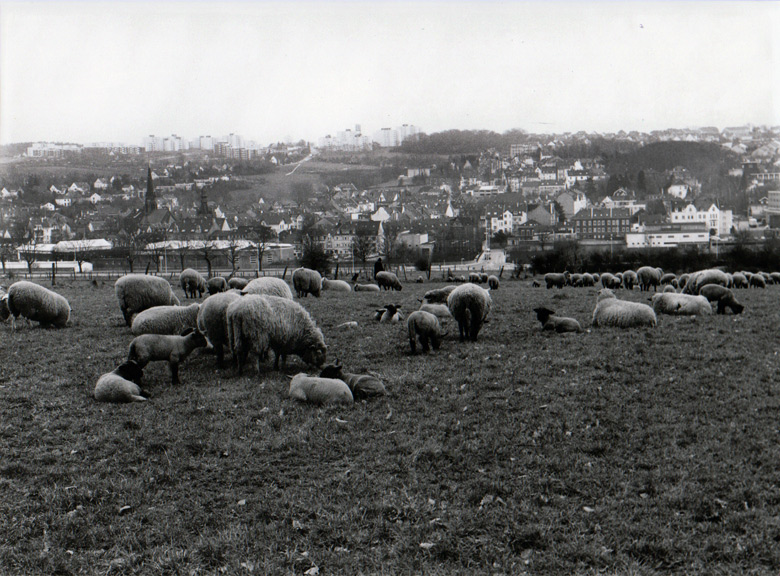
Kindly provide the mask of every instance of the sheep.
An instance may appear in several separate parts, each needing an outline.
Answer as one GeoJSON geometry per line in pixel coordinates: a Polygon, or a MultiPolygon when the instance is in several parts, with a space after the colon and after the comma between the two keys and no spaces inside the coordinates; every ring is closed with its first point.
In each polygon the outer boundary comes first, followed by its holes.
{"type": "Polygon", "coordinates": [[[737,273],[732,274],[732,282],[733,288],[748,288],[749,286],[747,278],[744,274],[740,272],[735,272],[737,273]]]}
{"type": "Polygon", "coordinates": [[[621,279],[616,276],[616,275],[606,272],[600,276],[600,282],[603,288],[610,289],[616,289],[620,288],[621,284],[621,279]]]}
{"type": "Polygon", "coordinates": [[[126,361],[110,372],[102,375],[97,382],[93,394],[94,399],[101,402],[123,403],[147,401],[147,395],[140,387],[142,376],[142,368],[134,361],[126,361]]]}
{"type": "Polygon", "coordinates": [[[660,268],[655,268],[648,266],[642,266],[636,271],[639,281],[640,291],[644,292],[649,290],[652,285],[654,292],[656,292],[660,283],[663,272],[660,268]]]}
{"type": "Polygon", "coordinates": [[[354,286],[354,291],[357,292],[363,291],[368,292],[380,292],[381,290],[379,286],[375,284],[362,284],[356,283],[354,286]]]}
{"type": "Polygon", "coordinates": [[[555,287],[559,289],[564,287],[566,283],[566,276],[561,273],[548,273],[543,276],[547,289],[555,287]]]}
{"type": "Polygon", "coordinates": [[[475,272],[470,272],[468,275],[468,282],[478,284],[481,282],[481,277],[479,273],[475,272]]]}
{"type": "Polygon", "coordinates": [[[491,290],[498,290],[499,288],[500,283],[498,277],[494,275],[489,275],[487,281],[488,285],[491,290]]]}
{"type": "Polygon", "coordinates": [[[295,301],[273,296],[247,295],[230,304],[227,309],[228,338],[239,375],[250,351],[258,356],[258,369],[261,361],[267,358],[269,350],[273,350],[275,354],[274,369],[279,369],[280,357],[284,369],[287,355],[296,354],[307,363],[320,366],[325,362],[327,350],[322,333],[307,311],[295,301]]]}
{"type": "Polygon", "coordinates": [[[302,401],[316,404],[339,403],[353,404],[353,395],[346,383],[341,380],[337,379],[308,376],[306,373],[299,373],[292,378],[290,384],[289,393],[290,397],[302,401]]]}
{"type": "Polygon", "coordinates": [[[9,318],[11,314],[8,305],[8,297],[7,293],[3,291],[0,295],[0,322],[5,322],[9,318]]]}
{"type": "Polygon", "coordinates": [[[707,269],[695,272],[690,275],[683,289],[683,293],[697,295],[702,287],[709,284],[714,284],[726,287],[730,287],[732,279],[726,272],[718,269],[707,269]]]}
{"type": "Polygon", "coordinates": [[[754,274],[750,277],[749,284],[749,288],[758,288],[763,289],[767,286],[765,280],[762,275],[758,274],[754,274]]]}
{"type": "Polygon", "coordinates": [[[438,304],[424,303],[420,306],[419,310],[431,313],[435,316],[441,321],[446,320],[451,320],[452,316],[448,307],[446,304],[438,304]]]}
{"type": "Polygon", "coordinates": [[[657,314],[680,315],[712,315],[712,308],[707,298],[703,296],[675,293],[660,293],[654,295],[652,298],[653,311],[657,314]]]}
{"type": "Polygon", "coordinates": [[[229,289],[233,289],[242,290],[246,287],[249,282],[249,280],[245,278],[239,277],[233,277],[227,280],[229,289]]]}
{"type": "Polygon", "coordinates": [[[644,326],[655,327],[657,323],[656,315],[651,307],[645,304],[622,300],[618,300],[610,289],[601,289],[598,294],[598,300],[592,316],[592,323],[593,327],[604,326],[610,326],[623,328],[644,326]]]}
{"type": "Polygon", "coordinates": [[[595,285],[595,280],[594,275],[593,275],[589,273],[583,273],[582,276],[582,285],[585,287],[590,287],[595,285]]]}
{"type": "Polygon", "coordinates": [[[462,341],[467,337],[473,341],[477,340],[478,334],[490,311],[492,302],[489,292],[474,284],[465,284],[457,287],[449,296],[447,303],[453,317],[458,323],[460,340],[462,341]]]}
{"type": "Polygon", "coordinates": [[[196,348],[204,347],[208,344],[205,336],[198,330],[189,329],[180,335],[143,334],[134,338],[129,347],[128,361],[134,361],[143,369],[150,361],[167,361],[170,368],[173,386],[180,383],[178,373],[179,364],[185,360],[196,348]]]}
{"type": "Polygon", "coordinates": [[[543,307],[533,309],[537,316],[537,319],[541,322],[543,330],[555,331],[559,333],[570,332],[575,332],[579,333],[583,331],[579,322],[573,318],[555,316],[555,312],[543,307]]]}
{"type": "Polygon", "coordinates": [[[59,328],[65,327],[70,319],[71,308],[67,299],[61,295],[40,285],[27,281],[17,281],[9,287],[7,295],[3,295],[8,308],[8,313],[13,316],[12,321],[12,328],[16,329],[16,320],[20,315],[28,320],[37,322],[44,327],[53,326],[59,328]]]}
{"type": "Polygon", "coordinates": [[[297,297],[301,298],[311,294],[319,299],[322,287],[322,277],[318,271],[302,267],[293,271],[292,276],[292,280],[296,293],[297,297]]]}
{"type": "Polygon", "coordinates": [[[718,285],[711,284],[703,286],[700,291],[700,295],[705,297],[709,302],[717,302],[717,314],[724,314],[727,307],[731,309],[733,314],[739,314],[744,310],[744,306],[736,300],[735,296],[731,289],[718,285]]]}
{"type": "Polygon", "coordinates": [[[774,272],[770,273],[770,275],[774,284],[780,284],[780,272],[774,272]]]}
{"type": "Polygon", "coordinates": [[[404,315],[400,312],[401,305],[397,305],[388,304],[384,308],[376,309],[375,312],[374,318],[383,324],[390,323],[394,324],[404,319],[404,315]]]}
{"type": "Polygon", "coordinates": [[[351,391],[355,400],[368,399],[386,395],[387,391],[382,381],[373,375],[367,374],[359,374],[343,372],[343,368],[338,359],[334,364],[330,364],[323,366],[319,377],[328,378],[335,378],[345,382],[351,391]]]}
{"type": "Polygon", "coordinates": [[[664,286],[662,293],[677,293],[677,291],[673,285],[669,284],[664,286]]]}
{"type": "Polygon", "coordinates": [[[341,280],[331,280],[323,277],[322,282],[322,290],[329,290],[335,292],[351,292],[352,288],[348,282],[341,280]]]}
{"type": "Polygon", "coordinates": [[[458,287],[455,285],[448,285],[441,288],[427,291],[422,298],[428,303],[446,303],[449,296],[451,292],[458,287]]]}
{"type": "Polygon", "coordinates": [[[207,279],[206,284],[210,296],[217,293],[224,292],[228,290],[228,284],[226,279],[218,276],[207,279]]]}
{"type": "Polygon", "coordinates": [[[575,273],[571,275],[569,280],[571,285],[574,287],[581,287],[583,282],[583,275],[579,273],[575,273]]]}
{"type": "Polygon", "coordinates": [[[206,280],[199,272],[191,268],[187,268],[181,272],[179,277],[182,290],[183,290],[187,298],[195,298],[197,291],[198,297],[202,297],[204,292],[206,291],[206,280]]]}
{"type": "Polygon", "coordinates": [[[280,278],[270,277],[262,277],[254,279],[245,286],[241,291],[242,294],[268,295],[282,297],[293,301],[293,296],[292,291],[287,283],[280,278]]]}
{"type": "Polygon", "coordinates": [[[419,284],[424,283],[424,279],[422,276],[418,275],[415,281],[415,282],[419,284]]]}
{"type": "Polygon", "coordinates": [[[124,318],[127,326],[131,326],[133,316],[151,307],[163,305],[180,305],[179,300],[173,292],[171,285],[163,278],[141,274],[129,274],[121,277],[115,282],[115,292],[124,318]]]}
{"type": "Polygon", "coordinates": [[[436,316],[428,312],[418,310],[410,314],[407,320],[407,327],[411,351],[412,355],[416,353],[416,345],[418,338],[423,352],[426,353],[429,351],[429,341],[434,351],[439,349],[441,339],[444,335],[440,324],[436,316]]]}
{"type": "Polygon", "coordinates": [[[685,273],[680,275],[677,279],[677,288],[682,291],[687,283],[691,275],[689,273],[685,273]]]}
{"type": "Polygon", "coordinates": [[[402,290],[402,286],[396,274],[386,271],[378,272],[375,279],[380,288],[384,290],[395,290],[399,291],[402,290]]]}
{"type": "Polygon", "coordinates": [[[633,288],[639,284],[639,280],[638,276],[635,271],[631,270],[626,270],[623,274],[622,278],[623,286],[628,290],[633,290],[633,288]]]}
{"type": "Polygon", "coordinates": [[[204,334],[215,350],[217,357],[217,367],[222,368],[224,364],[224,347],[229,344],[226,312],[229,305],[240,298],[241,294],[234,290],[213,295],[206,298],[200,307],[197,318],[197,329],[204,334]]]}
{"type": "Polygon", "coordinates": [[[143,334],[162,334],[173,335],[180,334],[188,328],[195,328],[197,324],[197,317],[201,305],[196,302],[188,306],[156,306],[145,310],[134,317],[131,326],[132,333],[137,336],[143,334]]]}
{"type": "Polygon", "coordinates": [[[673,283],[676,283],[677,278],[675,274],[671,273],[666,273],[662,275],[660,280],[660,284],[664,286],[667,285],[673,285],[673,283]]]}
{"type": "Polygon", "coordinates": [[[532,287],[538,288],[542,286],[541,285],[538,281],[534,280],[532,282],[532,287]]]}

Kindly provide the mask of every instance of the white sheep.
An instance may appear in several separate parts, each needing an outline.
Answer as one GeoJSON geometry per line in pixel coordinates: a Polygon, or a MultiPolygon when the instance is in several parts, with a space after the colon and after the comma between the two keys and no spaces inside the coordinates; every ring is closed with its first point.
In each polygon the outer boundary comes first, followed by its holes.
{"type": "Polygon", "coordinates": [[[339,403],[351,404],[354,402],[352,393],[346,383],[341,380],[337,379],[308,376],[306,373],[299,373],[292,378],[290,384],[289,393],[290,397],[302,401],[316,404],[339,403]]]}
{"type": "Polygon", "coordinates": [[[646,326],[655,327],[657,323],[656,315],[652,308],[645,304],[622,300],[618,300],[610,289],[600,289],[598,296],[598,301],[593,313],[592,326],[609,326],[625,328],[646,326]]]}
{"type": "Polygon", "coordinates": [[[354,291],[357,292],[365,291],[366,292],[380,292],[381,290],[379,286],[375,284],[360,284],[356,283],[354,286],[354,291]]]}
{"type": "Polygon", "coordinates": [[[197,318],[197,329],[204,334],[215,350],[217,357],[217,366],[222,368],[224,363],[224,347],[229,345],[226,312],[229,305],[240,298],[241,294],[236,289],[210,296],[204,300],[200,307],[197,318]]]}
{"type": "Polygon", "coordinates": [[[0,322],[4,322],[9,318],[11,314],[8,305],[8,294],[3,290],[0,296],[0,322]]]}
{"type": "Polygon", "coordinates": [[[543,307],[533,309],[542,325],[542,329],[560,333],[569,332],[575,332],[579,333],[583,331],[579,322],[573,318],[556,316],[554,311],[543,307]]]}
{"type": "Polygon", "coordinates": [[[352,286],[345,281],[341,280],[331,280],[327,278],[322,278],[322,290],[327,290],[335,292],[352,292],[352,286]]]}
{"type": "Polygon", "coordinates": [[[735,272],[732,277],[733,288],[748,288],[749,286],[747,278],[743,273],[739,272],[735,272]]]}
{"type": "Polygon", "coordinates": [[[756,273],[751,275],[749,281],[749,287],[751,288],[764,289],[766,286],[766,282],[764,278],[761,274],[756,273]]]}
{"type": "Polygon", "coordinates": [[[228,288],[231,289],[243,290],[249,283],[249,279],[244,278],[240,277],[233,277],[228,279],[227,284],[228,282],[228,288]]]}
{"type": "Polygon", "coordinates": [[[473,341],[477,340],[478,334],[490,311],[492,304],[492,300],[489,292],[474,284],[463,284],[452,291],[448,298],[447,304],[453,317],[458,323],[459,333],[461,342],[468,337],[473,341]]]}
{"type": "Polygon", "coordinates": [[[226,279],[220,276],[216,276],[208,279],[206,283],[207,288],[210,295],[218,293],[227,291],[229,287],[226,279]]]}
{"type": "Polygon", "coordinates": [[[736,300],[736,297],[731,289],[718,285],[710,284],[702,287],[699,294],[707,299],[710,303],[717,302],[717,314],[724,314],[727,307],[731,309],[733,314],[739,314],[744,311],[744,306],[736,300]]]}
{"type": "Polygon", "coordinates": [[[651,285],[656,292],[660,284],[663,271],[659,268],[655,268],[648,266],[642,266],[636,271],[639,281],[640,291],[649,291],[651,285]]]}
{"type": "Polygon", "coordinates": [[[102,402],[121,403],[138,402],[147,401],[146,395],[139,386],[142,376],[142,369],[135,361],[126,361],[111,372],[102,375],[97,382],[93,394],[95,400],[102,402]]]}
{"type": "Polygon", "coordinates": [[[267,295],[276,296],[293,300],[293,294],[288,284],[280,278],[270,277],[262,277],[254,279],[245,286],[241,291],[244,294],[267,295]]]}
{"type": "Polygon", "coordinates": [[[608,272],[606,272],[600,275],[600,282],[604,288],[609,289],[616,289],[620,288],[622,281],[622,277],[618,277],[618,276],[608,272]]]}
{"type": "Polygon", "coordinates": [[[548,273],[544,275],[544,280],[546,284],[547,289],[555,287],[561,289],[566,285],[567,281],[567,276],[563,273],[548,273]]]}
{"type": "Polygon", "coordinates": [[[445,304],[438,304],[424,303],[420,306],[419,310],[431,313],[432,314],[437,317],[440,321],[451,320],[452,316],[448,306],[445,304]]]}
{"type": "Polygon", "coordinates": [[[427,291],[422,298],[428,303],[439,303],[446,304],[448,298],[451,293],[458,286],[451,284],[440,288],[427,291]]]}
{"type": "Polygon", "coordinates": [[[500,284],[499,279],[498,277],[494,275],[490,275],[487,279],[487,283],[490,289],[493,290],[498,290],[500,284]]]}
{"type": "Polygon", "coordinates": [[[395,305],[389,304],[382,308],[376,309],[374,318],[383,324],[391,323],[395,324],[404,319],[404,317],[400,310],[401,305],[395,305]]]}
{"type": "Polygon", "coordinates": [[[128,361],[134,361],[143,369],[150,361],[167,361],[170,368],[173,386],[179,384],[178,370],[179,366],[196,348],[204,347],[208,344],[205,336],[199,331],[190,329],[181,335],[145,334],[135,337],[129,346],[128,361]]]}
{"type": "Polygon", "coordinates": [[[315,270],[302,267],[293,271],[292,276],[292,282],[298,298],[305,297],[309,294],[319,297],[322,289],[322,278],[319,272],[315,270]]]}
{"type": "Polygon", "coordinates": [[[188,268],[181,272],[179,277],[181,287],[187,298],[195,298],[197,292],[197,297],[202,297],[204,292],[206,291],[206,280],[196,269],[188,268]]]}
{"type": "Polygon", "coordinates": [[[417,310],[409,315],[407,322],[407,327],[411,351],[412,355],[416,353],[416,344],[418,339],[424,353],[429,352],[429,340],[431,347],[435,350],[439,349],[441,339],[445,335],[436,316],[428,312],[417,310]]]}
{"type": "Polygon", "coordinates": [[[382,381],[378,378],[370,374],[359,374],[343,372],[343,368],[338,359],[335,363],[323,366],[319,376],[325,378],[334,378],[345,382],[349,388],[355,400],[368,399],[386,395],[387,391],[382,381]]]}
{"type": "Polygon", "coordinates": [[[274,369],[279,369],[280,357],[284,368],[287,354],[296,354],[309,364],[320,366],[325,362],[327,350],[322,333],[307,311],[297,302],[273,296],[247,295],[230,304],[227,309],[228,340],[240,375],[250,351],[258,356],[258,369],[262,360],[266,359],[270,350],[274,350],[275,356],[274,369]]]}
{"type": "Polygon", "coordinates": [[[200,306],[197,302],[187,306],[157,306],[144,310],[134,317],[131,326],[131,330],[134,335],[149,334],[160,334],[177,335],[189,328],[195,328],[197,324],[197,318],[200,306]]]}
{"type": "Polygon", "coordinates": [[[622,279],[623,286],[628,290],[633,290],[634,286],[639,285],[639,280],[638,276],[636,272],[632,270],[627,270],[623,272],[622,279]]]}
{"type": "Polygon", "coordinates": [[[706,269],[691,273],[682,291],[682,293],[689,294],[698,295],[702,287],[709,284],[714,284],[728,287],[732,286],[733,278],[723,271],[718,269],[706,269]]]}
{"type": "Polygon", "coordinates": [[[712,315],[712,308],[707,298],[703,296],[677,293],[668,293],[664,292],[653,295],[652,302],[653,309],[656,314],[679,315],[712,315]]]}
{"type": "Polygon", "coordinates": [[[396,274],[386,271],[377,272],[375,279],[379,287],[384,290],[395,290],[399,291],[403,288],[396,274]]]}
{"type": "Polygon", "coordinates": [[[13,315],[11,327],[16,328],[16,320],[20,315],[30,321],[39,322],[41,326],[53,326],[59,328],[66,326],[70,318],[71,308],[67,299],[61,295],[40,285],[27,281],[18,281],[11,285],[6,296],[9,315],[13,315]]]}
{"type": "Polygon", "coordinates": [[[115,282],[115,292],[124,318],[127,326],[131,326],[133,316],[151,307],[163,305],[180,305],[179,300],[173,292],[171,285],[163,278],[141,274],[129,274],[121,277],[115,282]]]}

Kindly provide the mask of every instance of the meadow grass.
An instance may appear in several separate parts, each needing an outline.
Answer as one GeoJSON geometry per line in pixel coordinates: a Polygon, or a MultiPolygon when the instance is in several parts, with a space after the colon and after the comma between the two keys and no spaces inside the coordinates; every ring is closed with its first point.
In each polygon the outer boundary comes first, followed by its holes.
{"type": "MultiPolygon", "coordinates": [[[[400,302],[407,316],[424,292],[442,283],[405,284],[403,292],[337,294],[299,299],[323,329],[331,360],[339,358],[347,371],[380,374],[389,396],[351,406],[314,407],[288,399],[289,374],[313,370],[291,356],[286,374],[252,364],[237,378],[232,368],[217,370],[214,355],[198,350],[180,368],[181,385],[172,388],[166,363],[153,363],[144,371],[150,402],[128,405],[99,404],[90,397],[96,380],[124,360],[131,337],[114,298],[113,283],[60,282],[55,288],[73,304],[72,326],[62,330],[0,326],[0,574],[303,574],[316,566],[321,574],[776,574],[780,561],[780,445],[778,367],[778,286],[736,293],[747,309],[741,316],[660,317],[656,329],[595,329],[565,336],[542,331],[532,309],[542,304],[589,327],[597,293],[593,288],[534,289],[528,281],[505,281],[493,295],[493,310],[476,343],[459,343],[453,322],[439,352],[410,356],[405,324],[381,325],[372,319],[375,307],[400,302]],[[347,320],[357,320],[357,329],[336,328],[347,320]]],[[[646,302],[648,294],[620,290],[617,297],[646,302]]]]}

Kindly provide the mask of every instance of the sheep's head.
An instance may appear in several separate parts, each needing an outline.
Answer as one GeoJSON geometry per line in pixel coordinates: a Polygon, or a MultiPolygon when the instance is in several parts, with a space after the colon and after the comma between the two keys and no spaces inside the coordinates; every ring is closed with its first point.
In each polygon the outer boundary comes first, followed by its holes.
{"type": "Polygon", "coordinates": [[[329,364],[323,366],[320,373],[320,377],[326,378],[343,379],[343,368],[338,358],[335,363],[329,364]]]}
{"type": "Polygon", "coordinates": [[[317,367],[321,366],[325,363],[327,352],[327,346],[323,344],[321,345],[316,345],[307,349],[302,353],[301,357],[304,361],[317,367]]]}
{"type": "Polygon", "coordinates": [[[125,379],[140,385],[143,373],[142,368],[133,360],[129,360],[118,366],[114,371],[115,374],[125,379]]]}
{"type": "Polygon", "coordinates": [[[534,309],[538,320],[544,325],[546,323],[550,316],[554,315],[554,311],[551,310],[544,307],[540,307],[534,309]]]}

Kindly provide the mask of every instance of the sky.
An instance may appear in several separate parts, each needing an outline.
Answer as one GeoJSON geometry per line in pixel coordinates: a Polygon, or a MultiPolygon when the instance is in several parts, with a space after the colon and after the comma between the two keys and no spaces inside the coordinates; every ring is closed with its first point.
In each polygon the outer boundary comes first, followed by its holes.
{"type": "Polygon", "coordinates": [[[359,125],[367,136],[382,128],[413,124],[428,134],[451,129],[522,130],[538,133],[644,131],[702,126],[780,125],[780,2],[774,1],[499,1],[294,1],[280,2],[102,1],[74,2],[0,0],[0,144],[35,141],[88,143],[109,141],[140,145],[145,136],[218,137],[233,133],[262,144],[303,139],[316,143],[323,136],[359,125]]]}

